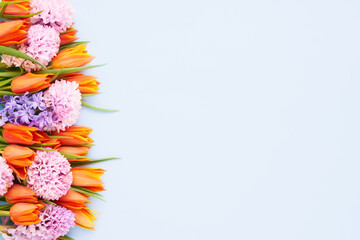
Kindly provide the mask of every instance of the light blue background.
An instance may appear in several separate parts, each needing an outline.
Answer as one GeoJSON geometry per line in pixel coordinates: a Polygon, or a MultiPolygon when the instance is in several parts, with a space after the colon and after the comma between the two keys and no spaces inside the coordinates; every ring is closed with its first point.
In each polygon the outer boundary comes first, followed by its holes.
{"type": "Polygon", "coordinates": [[[106,67],[89,71],[101,80],[103,95],[91,98],[90,102],[99,106],[121,109],[117,114],[103,114],[83,109],[80,123],[95,128],[92,137],[98,142],[91,154],[95,157],[121,156],[121,161],[102,164],[108,171],[104,179],[106,183],[106,203],[94,200],[93,207],[101,213],[94,232],[77,229],[69,235],[77,239],[144,240],[354,240],[360,239],[360,125],[360,80],[359,44],[360,40],[360,2],[355,0],[191,0],[174,1],[164,0],[103,1],[86,0],[73,0],[77,12],[75,25],[82,40],[92,40],[87,49],[97,57],[95,63],[109,63],[106,67]]]}

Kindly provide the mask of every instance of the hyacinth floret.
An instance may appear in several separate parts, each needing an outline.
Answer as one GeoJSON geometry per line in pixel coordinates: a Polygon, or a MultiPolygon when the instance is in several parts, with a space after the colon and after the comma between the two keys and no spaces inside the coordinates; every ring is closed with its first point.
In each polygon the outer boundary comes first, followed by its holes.
{"type": "Polygon", "coordinates": [[[0,112],[0,124],[1,126],[8,122],[18,124],[37,127],[37,128],[42,129],[46,127],[52,126],[52,112],[47,109],[44,99],[43,92],[40,92],[32,94],[27,93],[21,96],[7,96],[7,95],[3,97],[4,101],[0,102],[5,106],[0,112]]]}
{"type": "Polygon", "coordinates": [[[27,187],[34,191],[36,195],[46,200],[57,200],[61,197],[67,193],[70,188],[73,179],[70,165],[67,159],[57,151],[42,151],[38,150],[37,155],[28,170],[27,179],[27,187]]]}
{"type": "Polygon", "coordinates": [[[75,82],[72,82],[64,80],[58,80],[49,87],[49,88],[44,94],[44,100],[48,108],[50,108],[52,112],[52,117],[53,125],[50,127],[44,129],[47,131],[56,131],[65,130],[77,122],[80,113],[81,105],[81,94],[78,88],[79,84],[75,82]]]}
{"type": "Polygon", "coordinates": [[[0,196],[3,196],[7,191],[13,184],[14,179],[13,172],[7,164],[5,159],[2,157],[0,157],[0,196]]]}
{"type": "Polygon", "coordinates": [[[42,11],[41,13],[34,16],[30,19],[31,23],[35,24],[39,24],[46,25],[53,27],[56,31],[60,33],[65,31],[72,26],[75,12],[68,0],[31,0],[31,13],[36,13],[42,11]]]}

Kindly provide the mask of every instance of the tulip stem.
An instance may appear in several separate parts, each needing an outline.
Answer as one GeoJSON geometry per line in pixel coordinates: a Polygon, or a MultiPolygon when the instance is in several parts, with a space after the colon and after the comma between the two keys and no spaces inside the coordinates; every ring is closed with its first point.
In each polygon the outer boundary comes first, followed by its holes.
{"type": "Polygon", "coordinates": [[[0,90],[11,90],[11,86],[4,86],[6,87],[1,87],[0,90]]]}
{"type": "Polygon", "coordinates": [[[20,75],[22,73],[18,72],[0,72],[0,77],[16,77],[20,75]]]}
{"type": "Polygon", "coordinates": [[[10,213],[11,212],[7,211],[0,211],[0,216],[10,216],[9,212],[10,213]]]}

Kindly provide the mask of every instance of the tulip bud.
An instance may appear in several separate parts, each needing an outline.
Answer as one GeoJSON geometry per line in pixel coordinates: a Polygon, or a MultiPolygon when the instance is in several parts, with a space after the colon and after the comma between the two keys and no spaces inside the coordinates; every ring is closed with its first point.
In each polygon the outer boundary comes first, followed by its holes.
{"type": "Polygon", "coordinates": [[[78,83],[79,85],[79,89],[82,94],[93,94],[98,92],[100,83],[101,82],[97,81],[97,78],[93,76],[85,75],[78,73],[75,73],[71,74],[58,77],[60,78],[69,81],[74,81],[78,83]]]}
{"type": "MultiPolygon", "coordinates": [[[[22,3],[11,4],[6,6],[4,10],[3,14],[8,15],[17,15],[15,16],[24,15],[29,15],[30,13],[30,2],[20,2],[22,3]]],[[[2,2],[7,2],[12,1],[14,0],[2,0],[2,2]]]]}
{"type": "Polygon", "coordinates": [[[40,144],[40,143],[49,139],[49,137],[46,133],[41,131],[38,128],[12,124],[13,123],[8,123],[3,126],[4,129],[3,134],[3,138],[4,138],[6,142],[16,144],[27,145],[40,144]]]}
{"type": "Polygon", "coordinates": [[[60,38],[61,40],[60,45],[64,45],[75,41],[79,38],[74,35],[78,32],[78,31],[73,28],[69,28],[68,30],[63,33],[60,34],[60,38]]]}
{"type": "Polygon", "coordinates": [[[95,57],[87,53],[86,49],[85,51],[86,45],[84,44],[73,47],[65,49],[59,52],[57,56],[53,58],[51,65],[51,67],[55,69],[64,68],[71,68],[80,67],[87,64],[91,62],[95,57]]]}
{"type": "Polygon", "coordinates": [[[26,176],[26,172],[27,172],[26,168],[30,166],[36,155],[36,153],[32,150],[30,148],[11,144],[13,145],[10,145],[6,146],[3,152],[3,156],[6,160],[8,164],[12,169],[20,178],[20,179],[24,180],[26,176]]]}
{"type": "Polygon", "coordinates": [[[38,199],[36,195],[33,191],[26,187],[18,184],[16,184],[12,186],[4,196],[5,196],[7,202],[12,203],[38,203],[38,199]]]}
{"type": "Polygon", "coordinates": [[[73,180],[72,185],[75,186],[83,187],[96,192],[104,191],[103,181],[99,178],[104,174],[105,170],[99,168],[79,167],[73,167],[71,171],[73,175],[73,180]]]}
{"type": "Polygon", "coordinates": [[[40,202],[36,204],[28,203],[17,203],[13,205],[10,209],[10,217],[13,222],[20,225],[30,225],[38,223],[42,221],[38,216],[39,216],[39,210],[40,210],[46,205],[40,202]]]}
{"type": "Polygon", "coordinates": [[[27,74],[17,77],[13,79],[11,85],[11,89],[14,93],[19,94],[23,94],[27,92],[36,92],[45,89],[49,87],[51,82],[54,75],[50,74],[37,74],[27,73],[27,74]]]}
{"type": "Polygon", "coordinates": [[[23,20],[16,20],[12,21],[4,21],[0,23],[0,46],[7,46],[9,45],[20,44],[26,41],[27,35],[27,31],[29,27],[29,25],[27,21],[23,20]]]}
{"type": "Polygon", "coordinates": [[[57,140],[62,144],[60,145],[80,145],[92,143],[94,141],[88,136],[92,131],[92,129],[90,128],[79,126],[74,125],[63,131],[60,132],[56,135],[61,136],[70,137],[72,138],[62,138],[57,140]]]}

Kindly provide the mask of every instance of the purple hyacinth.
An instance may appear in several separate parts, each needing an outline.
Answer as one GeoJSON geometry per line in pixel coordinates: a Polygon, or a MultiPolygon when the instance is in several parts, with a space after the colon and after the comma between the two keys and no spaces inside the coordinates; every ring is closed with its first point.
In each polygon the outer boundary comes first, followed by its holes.
{"type": "Polygon", "coordinates": [[[52,112],[48,110],[44,101],[43,92],[37,92],[39,93],[29,94],[27,93],[21,96],[3,96],[4,101],[2,103],[4,107],[0,112],[0,126],[1,126],[8,122],[18,124],[37,127],[41,129],[52,126],[53,125],[52,118],[52,112]]]}

